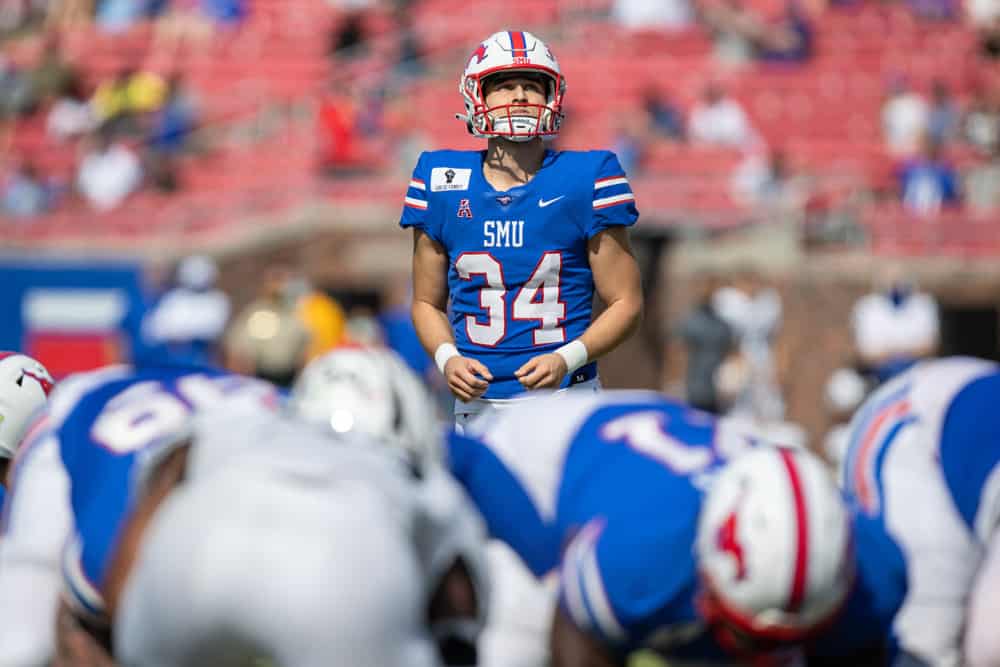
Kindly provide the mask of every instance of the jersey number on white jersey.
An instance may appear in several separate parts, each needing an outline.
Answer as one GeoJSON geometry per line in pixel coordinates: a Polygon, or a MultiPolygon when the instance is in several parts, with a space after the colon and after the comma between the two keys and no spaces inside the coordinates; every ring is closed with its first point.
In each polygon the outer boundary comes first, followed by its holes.
{"type": "MultiPolygon", "coordinates": [[[[565,318],[566,304],[559,300],[562,257],[560,252],[544,252],[528,280],[515,296],[511,316],[516,320],[540,320],[540,327],[533,331],[533,345],[542,345],[565,342],[565,329],[558,324],[565,318]]],[[[489,322],[485,324],[478,322],[475,316],[466,315],[466,327],[469,341],[478,345],[493,347],[501,341],[506,333],[506,300],[507,292],[501,263],[488,252],[466,252],[459,256],[455,264],[459,276],[464,280],[471,280],[474,275],[483,275],[487,285],[480,290],[480,306],[486,310],[489,322]]]]}
{"type": "MultiPolygon", "coordinates": [[[[152,381],[136,384],[112,400],[99,415],[92,426],[91,435],[94,441],[116,454],[124,455],[146,447],[159,439],[172,435],[183,426],[192,409],[202,409],[233,395],[223,383],[233,384],[232,377],[212,378],[196,374],[182,377],[176,384],[176,393],[171,392],[160,382],[152,381]]],[[[241,383],[237,391],[260,392],[260,385],[256,383],[241,383]]]]}

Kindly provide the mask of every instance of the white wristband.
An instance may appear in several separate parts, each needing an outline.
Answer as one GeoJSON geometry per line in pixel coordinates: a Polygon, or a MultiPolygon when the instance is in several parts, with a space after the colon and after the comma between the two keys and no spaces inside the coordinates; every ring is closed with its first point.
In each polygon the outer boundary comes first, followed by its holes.
{"type": "Polygon", "coordinates": [[[447,342],[439,345],[435,352],[434,357],[435,362],[440,372],[444,375],[446,363],[452,358],[460,355],[456,347],[453,343],[447,342]]]}
{"type": "Polygon", "coordinates": [[[585,346],[580,339],[576,339],[557,349],[555,353],[559,354],[565,360],[567,367],[567,374],[572,373],[587,363],[589,358],[589,354],[585,346]]]}

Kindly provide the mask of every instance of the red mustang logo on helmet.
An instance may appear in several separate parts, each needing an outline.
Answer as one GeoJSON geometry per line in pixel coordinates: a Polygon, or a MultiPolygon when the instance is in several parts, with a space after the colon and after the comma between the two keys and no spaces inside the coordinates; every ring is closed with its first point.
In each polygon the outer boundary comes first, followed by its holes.
{"type": "Polygon", "coordinates": [[[487,48],[487,44],[483,43],[478,46],[478,47],[473,53],[470,57],[470,65],[472,61],[472,58],[476,58],[476,64],[480,63],[485,59],[486,55],[487,48]]]}
{"type": "Polygon", "coordinates": [[[716,539],[717,547],[723,552],[732,556],[736,562],[737,566],[736,580],[741,582],[746,576],[746,567],[743,547],[738,540],[738,517],[737,510],[734,508],[726,519],[719,528],[716,539]]]}
{"type": "Polygon", "coordinates": [[[22,381],[24,376],[31,377],[37,381],[47,396],[50,393],[54,386],[53,380],[49,377],[47,373],[45,374],[36,373],[30,370],[24,369],[22,372],[22,381]]]}

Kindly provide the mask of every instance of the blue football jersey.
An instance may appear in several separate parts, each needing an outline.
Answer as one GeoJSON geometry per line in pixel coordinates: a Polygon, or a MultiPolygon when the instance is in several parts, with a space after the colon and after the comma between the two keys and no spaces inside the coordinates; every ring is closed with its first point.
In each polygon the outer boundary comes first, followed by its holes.
{"type": "Polygon", "coordinates": [[[63,576],[72,601],[79,610],[98,616],[105,612],[101,593],[119,533],[131,509],[133,489],[138,468],[164,445],[182,435],[190,414],[239,393],[258,395],[263,405],[272,405],[276,400],[273,388],[259,381],[213,369],[171,368],[163,367],[110,375],[80,395],[70,409],[46,433],[44,423],[38,435],[39,440],[52,436],[56,438],[62,463],[70,480],[70,504],[74,533],[67,544],[63,559],[63,576]]]}
{"type": "MultiPolygon", "coordinates": [[[[712,416],[653,393],[609,391],[598,395],[545,397],[494,413],[475,425],[472,437],[451,435],[448,463],[484,516],[492,535],[510,545],[537,577],[559,569],[560,603],[576,624],[624,653],[644,646],[676,659],[715,660],[725,655],[697,611],[698,575],[694,546],[704,492],[723,463],[759,443],[738,424],[712,416]]],[[[840,656],[888,635],[888,626],[905,590],[905,580],[884,582],[883,569],[900,557],[893,543],[858,517],[855,532],[858,577],[846,607],[851,611],[824,638],[822,652],[840,656]]]]}
{"type": "Polygon", "coordinates": [[[755,444],[752,438],[720,426],[712,416],[648,392],[606,392],[594,395],[540,399],[499,412],[481,423],[476,438],[453,435],[449,446],[449,464],[483,514],[493,536],[511,545],[537,577],[559,567],[562,604],[578,625],[624,651],[645,645],[663,649],[668,637],[672,656],[721,657],[722,653],[699,619],[694,604],[698,581],[693,551],[697,522],[705,486],[724,459],[755,444]]]}
{"type": "MultiPolygon", "coordinates": [[[[436,151],[422,154],[410,180],[400,225],[420,229],[446,249],[449,261],[450,318],[459,352],[484,362],[494,378],[484,396],[489,399],[506,399],[524,390],[513,373],[531,358],[579,337],[590,324],[594,287],[588,256],[588,239],[611,226],[632,226],[639,216],[628,180],[614,153],[606,151],[547,151],[541,168],[529,183],[500,192],[486,182],[482,169],[485,151],[436,151]]],[[[563,383],[595,377],[596,365],[588,364],[563,383]]]]}

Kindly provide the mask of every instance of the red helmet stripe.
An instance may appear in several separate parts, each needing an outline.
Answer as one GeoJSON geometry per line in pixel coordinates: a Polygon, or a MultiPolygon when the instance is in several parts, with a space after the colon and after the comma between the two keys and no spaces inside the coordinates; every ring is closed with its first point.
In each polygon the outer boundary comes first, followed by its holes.
{"type": "Polygon", "coordinates": [[[805,595],[808,555],[808,524],[804,493],[798,469],[791,451],[787,449],[780,449],[779,451],[787,470],[793,494],[797,534],[796,557],[790,595],[786,608],[791,613],[799,610],[805,595]]]}
{"type": "Polygon", "coordinates": [[[527,58],[526,42],[523,31],[515,31],[513,32],[508,32],[511,42],[511,46],[513,50],[512,56],[516,58],[518,57],[527,58]]]}

